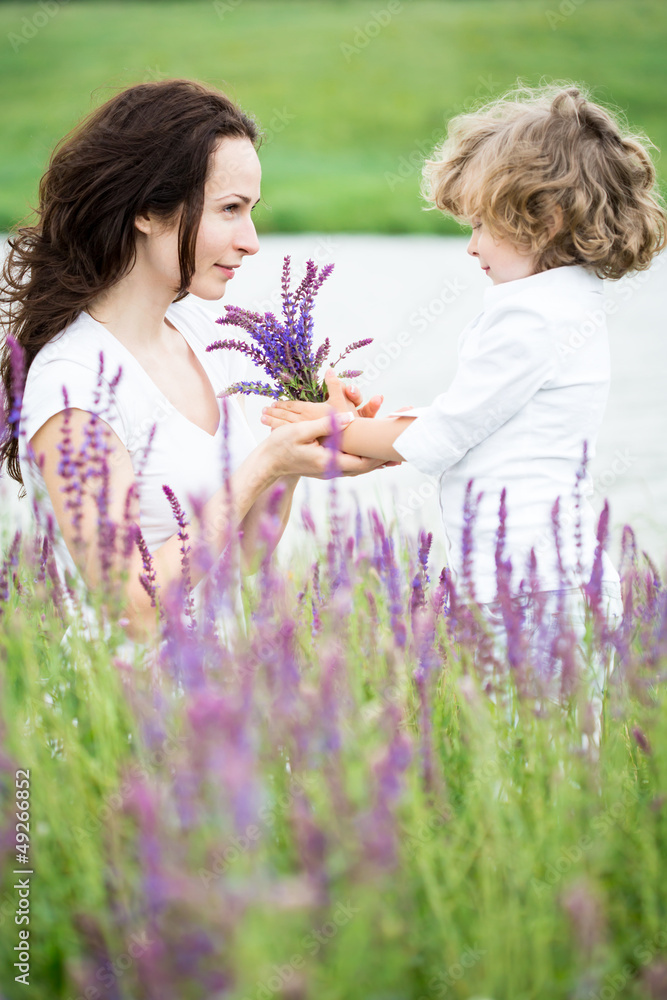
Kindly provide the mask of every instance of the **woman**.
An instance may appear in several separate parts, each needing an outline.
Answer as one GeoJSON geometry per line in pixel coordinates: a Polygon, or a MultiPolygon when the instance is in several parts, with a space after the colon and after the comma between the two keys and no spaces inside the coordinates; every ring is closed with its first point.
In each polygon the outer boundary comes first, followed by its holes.
{"type": "MultiPolygon", "coordinates": [[[[330,431],[329,418],[287,428],[256,445],[237,401],[230,401],[224,413],[216,394],[236,379],[229,360],[204,348],[218,336],[211,317],[187,293],[209,300],[219,300],[243,259],[259,249],[251,214],[261,195],[256,125],[223,94],[190,81],[175,80],[132,86],[95,111],[59,145],[41,182],[38,222],[13,236],[5,265],[3,299],[9,330],[22,349],[27,375],[20,414],[15,402],[21,390],[15,345],[4,346],[1,371],[5,392],[5,434],[0,447],[0,460],[26,489],[44,524],[57,523],[54,542],[58,567],[93,588],[108,587],[112,578],[121,590],[121,609],[130,637],[145,637],[155,627],[150,588],[146,586],[146,552],[151,552],[154,583],[165,591],[182,576],[181,543],[174,518],[177,501],[189,519],[189,546],[219,557],[231,532],[240,527],[245,557],[251,557],[258,544],[258,526],[271,488],[282,479],[284,487],[278,512],[284,527],[298,476],[323,476],[328,453],[317,440],[330,431]],[[224,484],[224,463],[232,474],[228,489],[224,484]]],[[[340,472],[354,475],[379,466],[380,462],[340,455],[340,472]]],[[[194,587],[207,573],[200,559],[190,566],[190,585],[194,587]]],[[[373,400],[365,415],[374,415],[379,404],[373,400]]]]}

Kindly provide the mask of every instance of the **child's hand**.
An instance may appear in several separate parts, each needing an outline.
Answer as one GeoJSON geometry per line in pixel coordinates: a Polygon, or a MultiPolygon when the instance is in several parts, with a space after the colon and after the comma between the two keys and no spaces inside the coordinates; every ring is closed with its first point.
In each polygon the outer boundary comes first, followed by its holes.
{"type": "Polygon", "coordinates": [[[289,423],[297,423],[303,421],[319,419],[332,413],[332,407],[327,403],[306,402],[290,400],[277,400],[271,405],[263,408],[261,422],[269,426],[273,429],[289,423]]]}
{"type": "Polygon", "coordinates": [[[274,429],[285,424],[320,418],[333,412],[355,412],[362,417],[375,417],[383,402],[383,396],[374,396],[363,406],[356,410],[361,402],[361,392],[356,386],[343,384],[330,367],[324,376],[330,399],[324,403],[318,403],[289,400],[277,400],[269,406],[263,408],[261,422],[274,429]]]}

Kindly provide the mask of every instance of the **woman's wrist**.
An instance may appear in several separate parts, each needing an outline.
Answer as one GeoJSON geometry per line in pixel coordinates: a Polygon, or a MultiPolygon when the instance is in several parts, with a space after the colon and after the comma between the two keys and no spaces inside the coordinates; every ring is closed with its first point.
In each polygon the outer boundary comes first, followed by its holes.
{"type": "Polygon", "coordinates": [[[285,485],[287,489],[294,490],[300,480],[301,476],[298,474],[285,474],[280,477],[281,482],[285,485]]]}
{"type": "Polygon", "coordinates": [[[263,482],[263,489],[270,489],[279,480],[290,475],[280,467],[278,454],[272,444],[271,435],[260,442],[253,452],[253,466],[256,474],[263,482]]]}

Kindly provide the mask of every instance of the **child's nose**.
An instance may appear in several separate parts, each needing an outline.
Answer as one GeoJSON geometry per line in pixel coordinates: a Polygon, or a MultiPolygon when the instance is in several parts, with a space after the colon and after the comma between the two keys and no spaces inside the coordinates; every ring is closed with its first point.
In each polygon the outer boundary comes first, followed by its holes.
{"type": "Polygon", "coordinates": [[[467,248],[467,253],[472,256],[478,256],[478,253],[476,249],[476,234],[473,233],[469,241],[467,248]]]}

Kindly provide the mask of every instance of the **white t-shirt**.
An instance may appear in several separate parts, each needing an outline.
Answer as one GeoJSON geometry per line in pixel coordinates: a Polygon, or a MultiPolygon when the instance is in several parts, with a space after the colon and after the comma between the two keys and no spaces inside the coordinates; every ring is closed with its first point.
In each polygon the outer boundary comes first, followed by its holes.
{"type": "MultiPolygon", "coordinates": [[[[30,366],[25,386],[20,425],[19,456],[26,491],[43,526],[50,515],[55,527],[55,557],[61,576],[65,569],[80,583],[79,574],[55,522],[53,508],[38,467],[28,458],[28,442],[48,418],[65,409],[63,386],[67,391],[69,407],[101,413],[128,451],[135,473],[139,498],[140,526],[149,551],[155,550],[179,530],[162,486],[170,485],[189,520],[193,511],[192,499],[206,501],[224,482],[224,428],[222,400],[218,400],[220,415],[217,431],[213,436],[189,420],[169,402],[131,352],[101,324],[85,312],[40,350],[30,366]],[[113,394],[109,386],[121,370],[113,394]]],[[[205,352],[205,347],[220,337],[213,317],[190,296],[169,306],[166,316],[187,342],[206,373],[216,395],[242,376],[246,360],[228,351],[205,352]]],[[[230,471],[234,471],[256,444],[237,400],[228,398],[230,471]]]]}
{"type": "MultiPolygon", "coordinates": [[[[579,519],[575,509],[574,487],[586,440],[589,461],[593,458],[609,390],[610,364],[602,280],[582,267],[570,265],[494,286],[484,292],[484,310],[462,332],[459,342],[459,365],[449,389],[437,397],[432,405],[412,412],[417,418],[395,441],[396,450],[424,473],[439,477],[439,497],[450,566],[460,583],[463,561],[464,500],[468,481],[473,479],[473,498],[482,493],[474,524],[472,569],[477,601],[492,602],[497,594],[495,554],[501,492],[506,487],[507,531],[503,559],[512,558],[512,590],[519,592],[522,579],[528,582],[527,562],[534,548],[541,590],[555,590],[561,586],[551,513],[554,502],[560,497],[561,554],[566,585],[577,586],[589,579],[596,546],[596,517],[588,499],[594,488],[588,472],[581,483],[582,500],[579,519]],[[581,520],[581,544],[577,542],[576,521],[581,520]]],[[[617,574],[605,553],[604,581],[617,585],[617,574]]]]}

